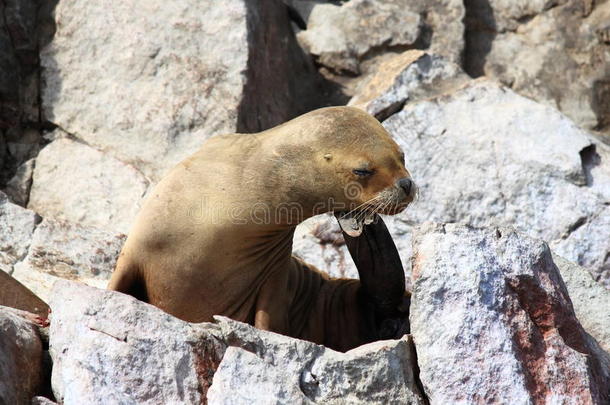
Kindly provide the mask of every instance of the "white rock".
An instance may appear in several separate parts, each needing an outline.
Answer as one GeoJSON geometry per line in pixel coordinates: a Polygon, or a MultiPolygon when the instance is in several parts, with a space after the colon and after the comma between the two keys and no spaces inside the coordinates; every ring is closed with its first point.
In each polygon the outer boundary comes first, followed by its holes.
{"type": "Polygon", "coordinates": [[[387,404],[391,403],[424,404],[414,381],[413,366],[414,359],[411,338],[407,336],[400,340],[375,342],[352,350],[346,353],[339,353],[301,341],[296,345],[287,338],[271,336],[275,341],[270,349],[260,350],[269,344],[260,341],[255,352],[236,347],[229,347],[225,353],[208,392],[208,404],[231,404],[276,403],[280,404],[313,403],[387,404]]]}
{"type": "Polygon", "coordinates": [[[574,308],[576,316],[583,327],[599,344],[607,353],[610,353],[610,311],[606,310],[610,307],[610,290],[605,288],[594,280],[586,269],[564,259],[557,255],[553,255],[553,259],[559,270],[564,281],[574,308]]]}
{"type": "Polygon", "coordinates": [[[50,332],[50,353],[53,359],[52,384],[54,394],[60,404],[104,404],[113,403],[164,404],[189,404],[204,402],[207,367],[209,358],[204,358],[207,334],[202,335],[196,327],[171,316],[149,305],[122,294],[97,289],[62,280],[56,283],[50,302],[52,313],[50,332]]]}
{"type": "MultiPolygon", "coordinates": [[[[406,104],[403,110],[390,116],[382,123],[406,153],[406,165],[419,188],[419,199],[398,216],[383,217],[393,235],[408,275],[410,266],[411,249],[410,236],[413,225],[429,220],[444,222],[460,221],[479,226],[497,225],[512,226],[535,237],[544,239],[561,255],[588,268],[598,280],[610,287],[610,209],[610,148],[591,137],[561,113],[523,97],[491,81],[479,80],[443,94],[406,104]]],[[[302,258],[333,274],[354,276],[355,270],[344,247],[330,255],[326,254],[327,247],[304,231],[295,233],[295,250],[302,258]]],[[[398,87],[396,80],[390,90],[376,99],[383,100],[401,92],[408,95],[411,87],[408,80],[398,87]]],[[[319,226],[336,227],[331,218],[331,224],[319,226]]],[[[400,75],[407,75],[408,67],[400,75]]]]}
{"type": "Polygon", "coordinates": [[[67,138],[58,138],[44,148],[37,157],[28,208],[33,209],[44,217],[49,216],[60,218],[85,225],[91,225],[111,231],[127,233],[140,205],[141,200],[149,184],[145,177],[135,168],[84,144],[67,138]]]}
{"type": "Polygon", "coordinates": [[[36,326],[31,322],[23,318],[18,312],[6,307],[0,307],[0,404],[26,404],[39,391],[42,380],[42,343],[36,326]]]}
{"type": "Polygon", "coordinates": [[[414,102],[419,97],[430,97],[446,91],[450,88],[454,88],[466,82],[467,77],[458,65],[440,56],[420,51],[407,51],[379,64],[376,71],[367,81],[362,84],[357,93],[350,101],[348,105],[363,109],[381,121],[402,108],[406,102],[414,102]]]}
{"type": "Polygon", "coordinates": [[[406,2],[398,0],[363,0],[344,2],[340,5],[322,1],[310,2],[294,0],[287,2],[298,12],[307,29],[298,33],[299,41],[305,49],[315,57],[320,64],[336,71],[346,71],[352,73],[366,73],[366,59],[374,59],[384,52],[388,53],[414,46],[447,57],[451,62],[459,63],[464,44],[463,36],[464,28],[462,21],[464,14],[463,2],[456,0],[412,1],[406,2]]]}
{"type": "Polygon", "coordinates": [[[487,2],[475,2],[479,7],[473,6],[469,35],[471,52],[466,52],[465,65],[468,72],[477,75],[484,74],[498,79],[518,93],[559,109],[580,125],[588,129],[600,129],[607,133],[610,122],[608,83],[608,70],[610,66],[610,56],[607,37],[609,31],[610,3],[587,1],[580,3],[557,1],[494,0],[487,2]]]}
{"type": "Polygon", "coordinates": [[[575,316],[568,294],[546,244],[506,228],[475,229],[462,225],[430,225],[422,227],[414,239],[414,285],[411,306],[411,329],[416,346],[421,380],[431,404],[511,403],[516,404],[538,403],[557,404],[607,403],[610,399],[610,372],[608,355],[585,333],[575,316]]]}
{"type": "Polygon", "coordinates": [[[34,212],[11,203],[8,198],[4,193],[0,192],[0,231],[0,270],[12,274],[14,264],[23,259],[27,253],[34,230],[40,221],[40,217],[34,212]]]}
{"type": "Polygon", "coordinates": [[[56,32],[51,43],[40,52],[43,77],[42,97],[44,117],[72,135],[140,169],[154,181],[185,157],[195,152],[207,137],[220,133],[262,130],[291,118],[304,103],[293,90],[294,84],[306,82],[307,63],[294,52],[299,48],[291,34],[285,8],[277,1],[253,2],[242,0],[214,2],[192,0],[180,2],[159,1],[142,3],[136,0],[115,0],[101,3],[63,0],[55,8],[56,32]]]}
{"type": "Polygon", "coordinates": [[[596,180],[610,174],[610,160],[602,159],[588,175],[584,169],[580,153],[593,145],[601,152],[605,147],[591,138],[566,117],[552,108],[538,104],[492,82],[479,80],[455,92],[407,105],[382,123],[406,152],[406,164],[419,188],[419,199],[402,214],[392,218],[408,225],[429,220],[443,222],[461,221],[477,226],[497,225],[512,226],[535,237],[548,241],[550,245],[568,259],[587,266],[601,279],[606,277],[610,247],[605,224],[609,190],[596,180]],[[599,235],[586,235],[587,229],[600,231],[599,235]],[[578,227],[584,223],[591,227],[578,227]]]}
{"type": "Polygon", "coordinates": [[[220,317],[213,323],[189,324],[164,313],[158,309],[120,293],[96,289],[68,281],[59,281],[55,285],[50,302],[52,310],[50,334],[50,352],[54,362],[52,379],[53,391],[59,403],[68,404],[95,403],[201,403],[208,396],[209,403],[339,403],[344,400],[356,403],[423,403],[414,381],[412,344],[409,337],[394,341],[382,341],[363,346],[346,353],[339,353],[315,344],[256,329],[248,325],[220,317]]]}
{"type": "Polygon", "coordinates": [[[373,0],[352,0],[341,5],[329,4],[318,4],[311,10],[307,23],[307,30],[303,31],[298,34],[299,41],[304,48],[316,58],[319,63],[339,72],[344,71],[359,74],[359,62],[367,52],[384,47],[414,44],[420,34],[421,17],[399,2],[395,1],[373,0]]]}
{"type": "Polygon", "coordinates": [[[28,253],[24,260],[16,265],[13,276],[44,300],[48,300],[54,282],[61,278],[79,281],[98,287],[104,288],[114,268],[125,238],[124,234],[114,234],[92,227],[88,227],[60,220],[45,218],[35,230],[28,253]]]}

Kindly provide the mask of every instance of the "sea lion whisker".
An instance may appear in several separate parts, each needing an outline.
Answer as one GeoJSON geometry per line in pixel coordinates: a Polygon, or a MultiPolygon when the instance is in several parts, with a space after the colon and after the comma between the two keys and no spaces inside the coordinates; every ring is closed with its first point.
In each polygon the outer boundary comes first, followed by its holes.
{"type": "Polygon", "coordinates": [[[366,206],[372,204],[376,202],[376,200],[380,199],[382,197],[379,195],[377,196],[372,198],[368,200],[351,210],[342,215],[341,218],[342,219],[353,213],[355,211],[361,210],[363,206],[366,206]]]}

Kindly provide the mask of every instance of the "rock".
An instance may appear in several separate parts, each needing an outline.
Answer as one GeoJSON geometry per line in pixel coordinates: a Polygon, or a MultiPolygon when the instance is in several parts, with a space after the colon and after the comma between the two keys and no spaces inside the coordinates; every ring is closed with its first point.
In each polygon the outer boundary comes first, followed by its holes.
{"type": "Polygon", "coordinates": [[[359,74],[368,69],[362,65],[366,59],[375,58],[381,54],[409,48],[427,49],[434,53],[442,55],[456,63],[460,61],[463,44],[463,26],[461,21],[464,14],[464,7],[461,1],[449,0],[403,2],[396,0],[362,0],[345,2],[339,5],[321,1],[309,2],[294,0],[288,2],[295,10],[306,29],[298,33],[299,43],[322,65],[336,72],[346,72],[352,74],[359,74]]]}
{"type": "MultiPolygon", "coordinates": [[[[552,248],[569,260],[585,265],[600,280],[606,278],[610,249],[607,236],[607,205],[610,201],[608,188],[604,184],[610,171],[610,159],[604,159],[607,148],[554,109],[536,103],[490,81],[478,80],[457,91],[407,105],[399,112],[386,119],[383,124],[406,153],[406,164],[419,188],[419,199],[403,213],[386,222],[402,222],[405,227],[426,221],[450,222],[461,221],[477,226],[499,225],[512,226],[534,237],[548,241],[552,248]],[[583,159],[592,149],[600,152],[593,171],[583,167],[583,159]],[[586,230],[598,230],[599,235],[585,235],[586,230]]],[[[410,251],[401,252],[409,257],[410,251]]]]}
{"type": "Polygon", "coordinates": [[[595,281],[586,269],[568,261],[557,255],[553,255],[553,260],[557,266],[564,281],[574,308],[576,316],[583,327],[599,344],[607,353],[610,353],[610,312],[604,309],[610,308],[610,291],[595,281]]]}
{"type": "Polygon", "coordinates": [[[307,20],[307,30],[298,33],[298,40],[305,50],[314,56],[319,63],[337,72],[348,72],[354,74],[360,74],[359,63],[365,55],[383,48],[401,46],[412,46],[420,35],[421,18],[418,14],[411,11],[400,2],[377,0],[353,0],[339,5],[329,3],[316,5],[311,11],[307,20]]]}
{"type": "Polygon", "coordinates": [[[25,319],[9,308],[0,307],[0,357],[0,404],[27,404],[36,393],[37,394],[43,379],[42,372],[42,344],[36,326],[31,322],[25,319]]]}
{"type": "Polygon", "coordinates": [[[25,257],[35,228],[40,221],[40,217],[34,212],[11,203],[8,198],[4,193],[0,192],[0,229],[3,229],[0,233],[0,270],[11,274],[13,271],[13,266],[25,257]]]}
{"type": "Polygon", "coordinates": [[[170,168],[199,148],[203,140],[220,133],[259,131],[283,122],[311,108],[298,89],[310,90],[315,70],[304,58],[291,32],[285,6],[277,0],[261,2],[235,0],[219,3],[192,0],[175,4],[161,1],[144,5],[135,0],[100,3],[66,0],[58,3],[55,12],[57,31],[51,43],[42,50],[43,83],[42,98],[45,117],[73,136],[125,162],[136,166],[155,182],[170,168]]]}
{"type": "Polygon", "coordinates": [[[127,233],[133,220],[139,209],[140,202],[149,185],[147,179],[135,168],[82,143],[66,138],[58,138],[45,147],[37,157],[28,207],[36,211],[44,217],[49,216],[60,218],[85,225],[89,225],[115,232],[127,233]]]}
{"type": "Polygon", "coordinates": [[[608,32],[608,21],[610,17],[610,2],[585,2],[590,7],[583,7],[583,2],[570,2],[563,0],[557,1],[512,2],[508,1],[472,1],[466,18],[467,32],[467,49],[465,53],[465,64],[467,72],[475,76],[483,74],[496,78],[520,94],[559,109],[584,128],[608,131],[610,123],[610,54],[604,33],[608,32]]]}
{"type": "Polygon", "coordinates": [[[32,399],[31,405],[56,405],[56,402],[54,402],[47,398],[42,396],[37,396],[33,398],[32,399]]]}
{"type": "Polygon", "coordinates": [[[321,270],[334,277],[343,278],[359,278],[356,268],[346,247],[342,233],[335,218],[329,214],[323,214],[309,219],[302,223],[296,228],[293,240],[293,254],[321,270]]]}
{"type": "Polygon", "coordinates": [[[34,233],[26,258],[15,266],[14,277],[47,302],[53,285],[59,278],[75,280],[104,289],[114,268],[121,249],[125,239],[125,235],[112,233],[92,227],[85,226],[60,220],[45,218],[39,225],[34,233]]]}
{"type": "Polygon", "coordinates": [[[213,323],[189,324],[164,313],[160,310],[123,294],[93,288],[67,281],[60,281],[55,284],[51,300],[52,314],[50,334],[50,349],[54,362],[52,381],[55,396],[62,404],[123,402],[136,403],[197,403],[205,401],[206,395],[210,403],[251,403],[256,398],[279,403],[326,403],[348,398],[356,403],[387,403],[395,400],[404,403],[423,403],[414,382],[412,345],[408,336],[401,340],[377,342],[345,353],[338,353],[315,344],[256,329],[248,325],[220,317],[213,323]]]}
{"type": "MultiPolygon", "coordinates": [[[[514,227],[533,236],[548,241],[553,250],[570,260],[584,266],[592,272],[597,280],[610,288],[610,227],[609,223],[610,183],[610,149],[554,109],[525,98],[491,81],[480,79],[456,89],[451,85],[447,92],[407,102],[402,110],[391,115],[382,123],[406,153],[406,164],[419,188],[419,198],[401,214],[384,219],[397,244],[406,273],[410,274],[411,232],[413,226],[428,220],[443,222],[461,221],[478,226],[500,225],[514,227]]],[[[335,276],[345,275],[355,277],[356,272],[345,248],[328,244],[311,234],[315,227],[295,232],[295,251],[302,258],[335,276]]],[[[410,95],[410,81],[400,85],[397,78],[389,91],[365,105],[375,105],[376,100],[400,100],[395,94],[410,95]]],[[[328,225],[320,224],[315,226],[331,229],[336,226],[332,217],[328,225]]],[[[408,77],[405,72],[415,68],[410,65],[398,75],[408,77]]]]}
{"type": "Polygon", "coordinates": [[[546,244],[506,228],[475,229],[467,226],[454,224],[440,225],[430,224],[421,228],[414,238],[413,294],[411,304],[411,329],[416,346],[422,384],[432,404],[459,403],[539,403],[600,404],[610,402],[610,360],[605,352],[587,336],[575,316],[567,291],[546,244]]]}
{"type": "Polygon", "coordinates": [[[11,276],[0,270],[0,306],[9,307],[33,313],[42,318],[47,318],[49,308],[47,304],[43,301],[30,290],[11,276]]]}
{"type": "Polygon", "coordinates": [[[52,385],[55,398],[61,404],[153,403],[182,404],[202,403],[213,372],[223,352],[216,353],[216,342],[199,326],[181,321],[149,305],[123,294],[93,288],[63,280],[55,284],[50,304],[53,309],[50,330],[50,352],[53,360],[52,385]]]}
{"type": "Polygon", "coordinates": [[[4,191],[6,194],[14,203],[24,207],[27,206],[32,182],[32,178],[35,164],[35,159],[30,159],[17,168],[17,170],[15,174],[8,183],[4,191]]]}
{"type": "MultiPolygon", "coordinates": [[[[209,404],[236,404],[269,403],[291,404],[298,403],[316,403],[385,404],[390,403],[425,404],[415,383],[413,372],[414,356],[410,335],[395,341],[380,341],[365,345],[345,353],[340,353],[299,340],[296,348],[294,339],[268,334],[269,342],[257,342],[256,350],[233,347],[228,347],[216,372],[208,394],[209,404]]],[[[248,334],[252,337],[254,330],[250,330],[248,334]]]]}
{"type": "Polygon", "coordinates": [[[467,81],[467,77],[458,65],[450,62],[442,57],[420,51],[407,51],[379,64],[376,71],[368,80],[364,81],[354,97],[350,101],[348,105],[363,109],[381,121],[401,109],[407,102],[411,103],[421,98],[434,96],[458,87],[467,81]]]}

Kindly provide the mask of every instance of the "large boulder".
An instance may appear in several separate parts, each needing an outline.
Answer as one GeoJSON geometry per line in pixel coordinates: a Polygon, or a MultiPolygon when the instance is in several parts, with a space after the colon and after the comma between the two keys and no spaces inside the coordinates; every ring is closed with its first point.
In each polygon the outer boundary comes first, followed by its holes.
{"type": "Polygon", "coordinates": [[[193,0],[178,3],[161,1],[143,4],[135,0],[116,0],[104,3],[61,0],[55,8],[56,32],[52,41],[41,51],[43,111],[45,118],[80,140],[142,170],[153,182],[179,161],[196,151],[204,140],[214,134],[262,130],[285,121],[307,109],[307,102],[297,90],[297,84],[306,90],[313,69],[302,56],[290,29],[286,8],[281,2],[273,0],[262,2],[235,0],[220,2],[204,2],[193,0]]]}
{"type": "Polygon", "coordinates": [[[606,132],[610,129],[610,13],[610,3],[590,1],[576,2],[563,0],[559,1],[541,1],[519,2],[503,0],[482,1],[475,0],[467,2],[466,37],[465,68],[471,74],[477,76],[483,74],[498,79],[519,93],[559,109],[584,128],[602,130],[606,132]]]}
{"type": "Polygon", "coordinates": [[[13,276],[44,300],[48,301],[53,284],[60,279],[69,279],[104,288],[108,282],[125,239],[125,235],[112,233],[96,228],[50,218],[45,218],[38,226],[34,233],[26,256],[14,266],[13,276]]]}
{"type": "Polygon", "coordinates": [[[0,404],[28,404],[33,397],[40,391],[43,380],[43,347],[37,327],[33,322],[23,317],[20,312],[4,307],[0,307],[0,404]]]}
{"type": "Polygon", "coordinates": [[[213,323],[190,324],[166,314],[160,310],[123,294],[98,289],[67,281],[55,283],[50,303],[53,311],[50,332],[50,351],[54,361],[52,380],[53,390],[59,402],[65,404],[124,402],[145,403],[202,403],[207,399],[210,403],[251,403],[257,399],[275,403],[325,403],[347,399],[352,403],[424,403],[415,382],[413,348],[409,337],[394,341],[377,342],[345,353],[339,353],[315,344],[256,329],[251,326],[220,317],[213,323]]]}
{"type": "Polygon", "coordinates": [[[149,182],[136,168],[94,148],[67,137],[61,130],[56,131],[57,138],[41,151],[36,160],[28,207],[45,217],[49,216],[63,219],[82,224],[101,228],[113,232],[128,232],[132,222],[140,207],[140,203],[148,188],[149,182]]]}
{"type": "Polygon", "coordinates": [[[416,345],[421,382],[432,404],[467,403],[526,403],[601,404],[610,402],[610,357],[586,334],[576,317],[567,291],[546,243],[505,228],[474,229],[468,226],[451,224],[443,225],[429,224],[420,228],[414,239],[413,291],[410,316],[412,334],[416,345]]]}

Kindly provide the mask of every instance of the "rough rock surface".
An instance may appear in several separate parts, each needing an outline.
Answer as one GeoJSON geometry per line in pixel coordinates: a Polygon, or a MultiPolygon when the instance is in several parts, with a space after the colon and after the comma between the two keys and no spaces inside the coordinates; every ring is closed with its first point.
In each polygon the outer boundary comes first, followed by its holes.
{"type": "Polygon", "coordinates": [[[190,324],[179,320],[151,306],[119,293],[96,289],[68,281],[55,283],[51,304],[53,310],[50,333],[50,348],[54,363],[52,379],[53,390],[58,401],[63,404],[125,402],[148,403],[200,403],[208,395],[209,403],[250,403],[256,399],[280,403],[326,403],[348,398],[358,403],[423,403],[414,382],[412,366],[412,346],[407,336],[401,340],[377,342],[345,353],[339,353],[314,344],[259,330],[247,325],[221,317],[214,323],[190,324]]]}
{"type": "MultiPolygon", "coordinates": [[[[315,403],[386,404],[390,403],[425,404],[414,382],[413,366],[414,357],[410,335],[399,340],[381,341],[365,345],[345,353],[339,353],[299,340],[297,349],[293,340],[277,335],[263,334],[267,339],[257,343],[256,350],[233,347],[227,349],[217,370],[208,394],[209,404],[228,404],[277,403],[285,404],[304,403],[315,403]]],[[[253,330],[248,327],[248,340],[252,340],[253,330]]]]}
{"type": "Polygon", "coordinates": [[[583,327],[599,344],[607,353],[610,353],[610,310],[610,291],[606,289],[592,278],[590,274],[586,269],[566,260],[559,256],[553,254],[553,260],[557,266],[565,283],[568,292],[573,305],[576,316],[583,327]]]}
{"type": "Polygon", "coordinates": [[[110,231],[127,233],[131,223],[138,211],[141,200],[149,185],[147,179],[134,167],[116,159],[111,156],[77,141],[64,137],[59,137],[44,148],[37,157],[28,207],[45,217],[50,216],[64,219],[74,222],[99,227],[110,231]]]}
{"type": "Polygon", "coordinates": [[[468,3],[465,66],[469,73],[475,75],[485,74],[497,78],[521,94],[559,109],[580,125],[589,129],[609,130],[610,121],[610,24],[610,1],[508,1],[504,0],[484,1],[475,0],[468,3]]]}
{"type": "Polygon", "coordinates": [[[6,307],[0,307],[0,404],[27,404],[34,395],[38,393],[42,379],[42,344],[37,328],[32,322],[25,319],[18,312],[6,307]]]}
{"type": "Polygon", "coordinates": [[[301,45],[316,58],[317,62],[338,72],[349,72],[353,74],[359,74],[359,62],[366,54],[383,47],[412,46],[420,35],[421,16],[411,11],[400,2],[379,0],[353,0],[339,5],[328,3],[320,3],[312,9],[307,22],[307,30],[300,32],[298,38],[301,45]]]}
{"type": "Polygon", "coordinates": [[[27,206],[31,187],[35,163],[35,159],[29,159],[18,167],[12,178],[8,181],[4,192],[14,203],[24,207],[27,206]]]}
{"type": "Polygon", "coordinates": [[[462,2],[453,0],[403,2],[395,0],[354,0],[340,4],[328,2],[319,2],[309,3],[296,0],[288,3],[296,9],[306,29],[298,33],[299,42],[320,64],[336,72],[346,72],[352,74],[362,73],[361,64],[364,60],[392,50],[411,48],[427,49],[447,57],[452,61],[458,62],[463,46],[463,26],[461,20],[465,11],[462,2]]]}
{"type": "MultiPolygon", "coordinates": [[[[373,105],[378,100],[393,100],[394,105],[400,103],[395,94],[404,94],[406,104],[403,109],[387,118],[383,124],[406,152],[406,164],[419,188],[419,199],[402,213],[385,220],[394,237],[407,272],[411,253],[410,233],[413,225],[429,220],[444,222],[460,221],[479,226],[495,224],[514,227],[531,235],[546,240],[557,253],[589,269],[599,281],[610,287],[610,175],[610,149],[594,138],[556,110],[520,96],[500,85],[488,80],[473,81],[456,90],[450,86],[448,92],[408,102],[409,88],[399,89],[397,80],[384,80],[395,83],[388,92],[395,95],[383,93],[367,105],[373,105]]],[[[342,247],[331,256],[325,254],[326,246],[314,244],[316,238],[306,237],[294,241],[301,256],[333,274],[356,274],[351,261],[342,259],[347,253],[342,247]],[[326,256],[326,262],[320,262],[315,256],[326,256]]],[[[318,227],[336,228],[331,217],[328,226],[320,223],[318,227]]],[[[414,68],[409,65],[399,76],[414,68]]]]}
{"type": "Polygon", "coordinates": [[[47,302],[53,285],[60,278],[80,281],[104,289],[113,270],[125,238],[124,234],[114,234],[92,227],[83,226],[65,221],[45,218],[35,230],[26,257],[16,265],[12,275],[18,280],[47,302]]]}
{"type": "Polygon", "coordinates": [[[278,1],[255,2],[240,0],[213,2],[188,1],[179,3],[159,2],[143,5],[134,0],[99,3],[66,0],[58,3],[55,12],[57,30],[52,41],[41,53],[43,72],[43,111],[47,119],[77,138],[139,168],[154,181],[175,164],[198,149],[203,140],[214,134],[261,130],[282,122],[306,110],[305,100],[297,94],[295,83],[307,83],[310,67],[301,56],[296,40],[292,37],[285,7],[278,1]]]}
{"type": "Polygon", "coordinates": [[[494,224],[511,226],[549,242],[552,248],[568,259],[586,266],[600,279],[606,279],[610,247],[606,242],[608,230],[606,214],[610,200],[606,181],[610,168],[610,160],[604,159],[606,148],[555,110],[522,97],[490,81],[479,80],[457,91],[428,100],[406,105],[404,109],[384,121],[384,125],[403,148],[407,157],[407,165],[419,187],[420,198],[405,214],[394,217],[398,221],[421,223],[427,220],[446,222],[462,221],[477,226],[494,224]],[[578,232],[582,229],[592,233],[585,236],[578,232]],[[590,242],[596,249],[588,248],[590,242]],[[588,170],[593,165],[596,171],[588,170]]]}
{"type": "Polygon", "coordinates": [[[0,270],[7,272],[9,274],[13,272],[13,266],[25,257],[34,231],[37,225],[40,221],[40,217],[34,212],[11,203],[8,198],[4,193],[0,192],[0,270]]]}
{"type": "Polygon", "coordinates": [[[480,230],[462,225],[429,225],[422,227],[414,238],[414,284],[411,308],[411,328],[416,346],[421,381],[432,404],[463,403],[527,403],[600,404],[610,402],[610,371],[607,354],[584,331],[575,316],[567,291],[546,244],[506,228],[480,230]]]}
{"type": "Polygon", "coordinates": [[[421,97],[428,97],[445,92],[466,82],[467,77],[458,65],[450,62],[442,57],[420,51],[407,51],[379,64],[375,72],[368,80],[364,81],[356,94],[350,101],[348,105],[363,109],[381,121],[402,108],[407,102],[411,103],[421,97]]]}

